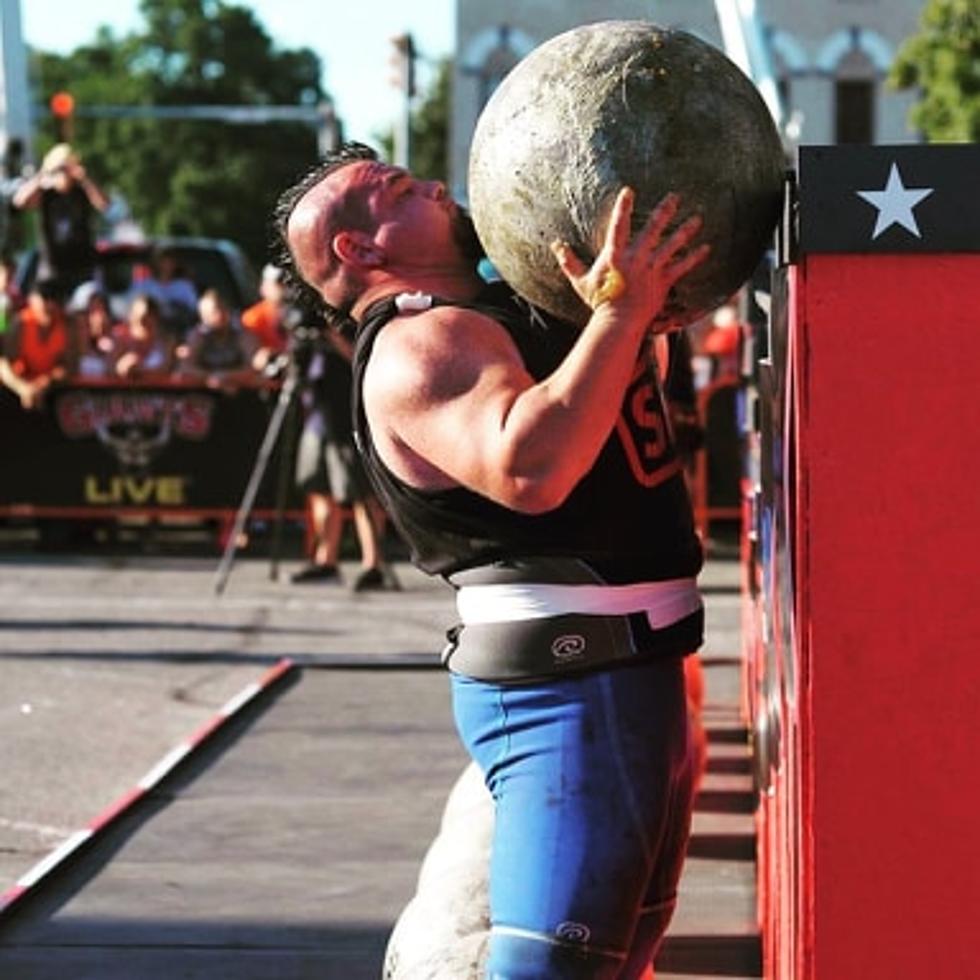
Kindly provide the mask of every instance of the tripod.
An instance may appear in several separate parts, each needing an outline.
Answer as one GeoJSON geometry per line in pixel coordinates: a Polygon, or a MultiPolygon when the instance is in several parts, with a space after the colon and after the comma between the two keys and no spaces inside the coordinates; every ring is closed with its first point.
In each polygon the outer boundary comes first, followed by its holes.
{"type": "MultiPolygon", "coordinates": [[[[283,383],[228,539],[217,571],[214,585],[216,594],[222,594],[229,578],[237,548],[281,431],[292,432],[297,389],[306,374],[309,359],[317,343],[322,342],[323,334],[315,328],[297,327],[293,329],[290,350],[276,361],[276,371],[285,371],[283,383]]],[[[282,452],[271,546],[270,578],[277,579],[283,517],[292,474],[290,468],[292,440],[290,439],[282,452]]],[[[365,505],[367,515],[377,539],[379,568],[387,589],[399,590],[400,585],[394,571],[383,557],[380,524],[365,505]]]]}
{"type": "MultiPolygon", "coordinates": [[[[276,404],[261,444],[221,559],[216,574],[214,585],[216,595],[222,594],[229,578],[238,544],[282,429],[291,412],[300,374],[295,357],[285,354],[285,374],[276,404]]],[[[279,551],[281,538],[281,528],[289,484],[289,453],[284,451],[279,476],[271,553],[270,579],[278,578],[279,551]]]]}

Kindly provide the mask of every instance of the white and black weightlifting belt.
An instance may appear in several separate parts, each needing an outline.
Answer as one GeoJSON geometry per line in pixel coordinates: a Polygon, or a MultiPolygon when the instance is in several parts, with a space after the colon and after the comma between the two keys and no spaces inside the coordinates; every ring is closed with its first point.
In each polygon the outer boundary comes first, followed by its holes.
{"type": "Polygon", "coordinates": [[[455,673],[486,681],[526,681],[648,659],[689,654],[700,646],[703,630],[703,605],[694,577],[619,585],[606,584],[584,561],[546,558],[497,563],[452,574],[448,581],[455,587],[459,624],[449,631],[442,661],[455,673]]]}

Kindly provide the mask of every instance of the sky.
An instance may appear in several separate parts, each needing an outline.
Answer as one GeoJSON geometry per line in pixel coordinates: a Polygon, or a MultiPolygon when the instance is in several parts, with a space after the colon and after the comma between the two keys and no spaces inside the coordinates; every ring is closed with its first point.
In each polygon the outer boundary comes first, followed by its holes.
{"type": "MultiPolygon", "coordinates": [[[[399,92],[390,84],[390,38],[409,30],[423,59],[436,59],[451,53],[455,40],[454,0],[241,0],[230,1],[251,8],[278,48],[311,47],[319,56],[324,68],[324,88],[333,98],[338,115],[344,120],[345,136],[377,145],[376,133],[389,131],[398,116],[401,104],[399,92]]],[[[141,25],[138,0],[21,0],[22,29],[28,45],[62,54],[92,39],[100,25],[109,25],[118,36],[141,25]]],[[[419,80],[423,87],[427,79],[425,60],[419,63],[419,80]]]]}

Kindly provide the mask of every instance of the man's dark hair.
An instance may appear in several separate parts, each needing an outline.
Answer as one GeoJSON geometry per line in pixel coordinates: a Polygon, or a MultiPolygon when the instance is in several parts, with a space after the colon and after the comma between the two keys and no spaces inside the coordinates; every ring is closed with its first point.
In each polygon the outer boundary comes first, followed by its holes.
{"type": "Polygon", "coordinates": [[[331,325],[342,326],[349,318],[349,310],[337,308],[325,303],[321,296],[300,275],[288,243],[287,232],[289,220],[300,200],[330,174],[344,166],[357,161],[378,159],[378,154],[370,146],[352,141],[343,143],[338,149],[326,155],[310,170],[280,195],[273,211],[274,251],[274,263],[284,270],[283,281],[296,303],[307,316],[321,316],[331,325]]]}

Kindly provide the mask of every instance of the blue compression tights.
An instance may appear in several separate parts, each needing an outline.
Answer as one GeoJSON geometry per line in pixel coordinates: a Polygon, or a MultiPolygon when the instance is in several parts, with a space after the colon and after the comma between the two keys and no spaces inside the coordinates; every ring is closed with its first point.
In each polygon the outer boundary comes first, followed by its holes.
{"type": "Polygon", "coordinates": [[[658,946],[672,914],[690,823],[693,775],[682,660],[673,659],[545,682],[503,686],[452,676],[455,718],[463,742],[482,770],[497,807],[490,877],[492,929],[488,973],[490,980],[628,980],[642,976],[658,946]]]}

